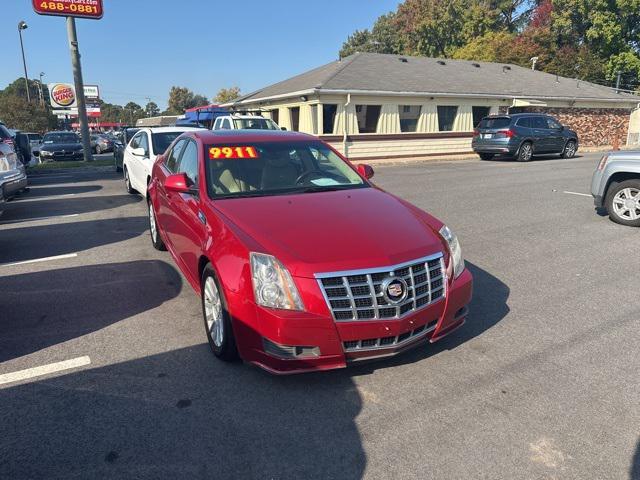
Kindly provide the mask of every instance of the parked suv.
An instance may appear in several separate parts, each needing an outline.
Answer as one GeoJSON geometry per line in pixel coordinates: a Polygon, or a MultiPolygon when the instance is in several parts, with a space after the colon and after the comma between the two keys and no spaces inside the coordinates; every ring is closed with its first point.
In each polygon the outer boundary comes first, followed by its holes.
{"type": "Polygon", "coordinates": [[[255,130],[280,130],[280,128],[273,120],[259,116],[253,115],[228,115],[217,117],[213,125],[212,130],[238,130],[242,129],[255,130]]]}
{"type": "Polygon", "coordinates": [[[592,177],[591,192],[594,198],[596,208],[605,208],[611,220],[622,225],[633,226],[640,226],[640,151],[617,151],[605,154],[601,159],[592,177]]]}
{"type": "Polygon", "coordinates": [[[524,162],[531,160],[532,156],[538,154],[559,154],[564,158],[572,158],[576,153],[578,146],[578,138],[575,132],[563,126],[551,116],[540,114],[521,113],[520,114],[489,116],[482,119],[474,131],[472,145],[474,152],[478,153],[481,159],[488,160],[499,154],[508,155],[524,162]]]}

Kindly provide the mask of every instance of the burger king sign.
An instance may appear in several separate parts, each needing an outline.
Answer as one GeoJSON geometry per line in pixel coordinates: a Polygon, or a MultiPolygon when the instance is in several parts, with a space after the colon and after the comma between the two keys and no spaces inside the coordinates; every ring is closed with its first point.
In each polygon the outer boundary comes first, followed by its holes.
{"type": "Polygon", "coordinates": [[[76,99],[75,89],[73,85],[61,83],[57,83],[53,84],[48,84],[48,87],[50,95],[50,103],[55,108],[72,108],[77,106],[76,99]]]}

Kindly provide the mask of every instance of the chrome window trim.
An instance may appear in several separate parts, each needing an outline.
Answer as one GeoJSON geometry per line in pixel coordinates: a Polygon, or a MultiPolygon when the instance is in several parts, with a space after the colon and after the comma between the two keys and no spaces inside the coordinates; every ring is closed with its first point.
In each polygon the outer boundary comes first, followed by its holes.
{"type": "Polygon", "coordinates": [[[322,295],[334,321],[342,323],[349,322],[359,323],[369,321],[393,321],[400,320],[427,307],[434,305],[446,298],[448,293],[447,285],[448,281],[443,251],[433,254],[397,264],[388,266],[363,269],[358,269],[316,273],[314,275],[322,295]],[[375,274],[392,272],[396,270],[415,265],[423,262],[426,266],[427,280],[418,286],[429,285],[429,301],[420,307],[416,306],[415,284],[411,267],[409,271],[411,277],[413,293],[412,298],[413,307],[403,314],[399,314],[401,305],[378,305],[377,298],[371,277],[367,277],[367,283],[371,293],[367,295],[351,295],[346,278],[350,276],[375,274]],[[347,296],[329,299],[322,279],[342,277],[343,285],[334,288],[347,288],[347,296]],[[368,319],[358,319],[355,298],[372,298],[372,304],[370,308],[374,310],[374,318],[368,319]],[[428,261],[440,259],[441,275],[432,279],[429,272],[428,261]],[[442,295],[434,301],[432,297],[431,283],[442,279],[442,295]],[[385,318],[379,318],[379,308],[397,308],[397,316],[385,318]],[[330,301],[339,299],[349,300],[351,308],[333,308],[330,301]],[[354,319],[336,319],[335,311],[354,311],[354,319]]]}

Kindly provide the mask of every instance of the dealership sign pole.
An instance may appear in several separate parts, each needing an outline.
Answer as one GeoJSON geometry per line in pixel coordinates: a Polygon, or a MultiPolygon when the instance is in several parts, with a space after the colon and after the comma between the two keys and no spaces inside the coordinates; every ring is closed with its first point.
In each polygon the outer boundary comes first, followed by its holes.
{"type": "Polygon", "coordinates": [[[84,151],[84,159],[88,162],[93,160],[91,153],[90,138],[83,83],[81,65],[75,23],[75,17],[98,19],[102,17],[103,13],[102,0],[86,0],[82,3],[72,0],[56,0],[52,1],[38,0],[32,0],[33,6],[36,13],[44,15],[66,16],[67,29],[74,79],[78,110],[78,114],[84,151]]]}

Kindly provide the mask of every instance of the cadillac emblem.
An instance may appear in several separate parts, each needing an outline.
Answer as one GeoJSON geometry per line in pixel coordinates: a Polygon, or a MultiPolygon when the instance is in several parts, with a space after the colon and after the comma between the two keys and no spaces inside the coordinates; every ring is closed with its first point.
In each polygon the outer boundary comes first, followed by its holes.
{"type": "Polygon", "coordinates": [[[381,289],[384,299],[390,304],[398,304],[405,300],[408,294],[408,287],[406,282],[404,279],[397,277],[391,277],[384,279],[381,285],[381,289]]]}

